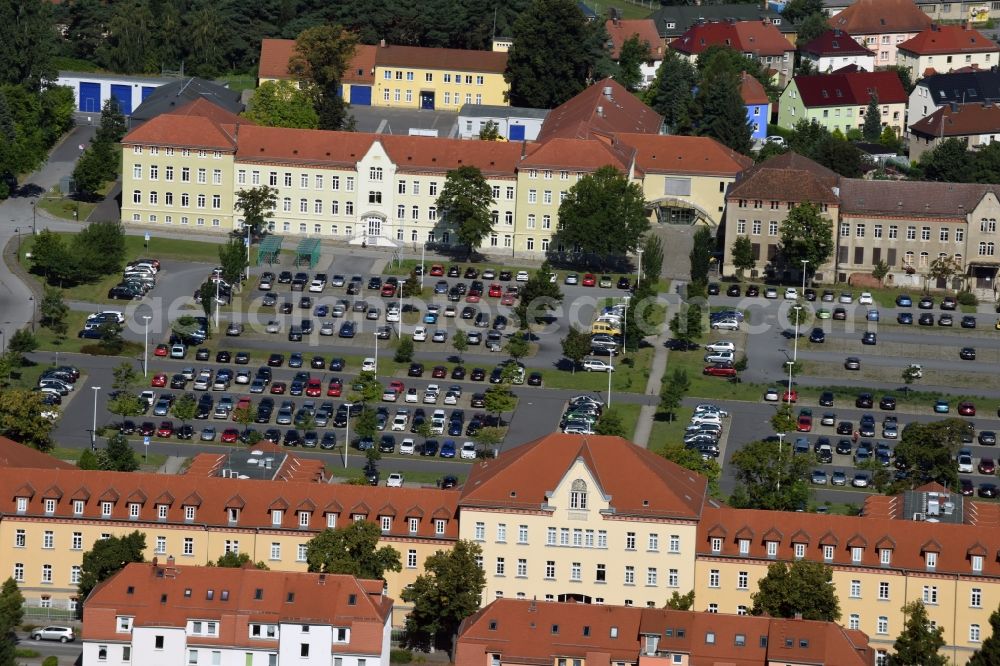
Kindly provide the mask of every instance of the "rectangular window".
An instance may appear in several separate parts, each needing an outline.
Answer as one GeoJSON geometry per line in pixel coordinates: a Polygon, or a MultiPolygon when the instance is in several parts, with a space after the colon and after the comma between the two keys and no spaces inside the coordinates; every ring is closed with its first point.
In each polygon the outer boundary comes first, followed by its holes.
{"type": "Polygon", "coordinates": [[[270,548],[270,560],[281,560],[281,544],[278,542],[272,542],[270,548]]]}
{"type": "Polygon", "coordinates": [[[743,590],[748,589],[748,572],[744,571],[740,571],[738,574],[738,581],[737,585],[738,589],[743,590]]]}
{"type": "Polygon", "coordinates": [[[166,554],[166,536],[157,536],[156,539],[155,553],[160,554],[166,554]]]}
{"type": "Polygon", "coordinates": [[[189,537],[185,537],[183,543],[183,547],[182,554],[186,556],[192,556],[194,553],[194,549],[193,538],[189,537]]]}
{"type": "Polygon", "coordinates": [[[923,588],[923,593],[922,598],[924,604],[938,604],[938,590],[937,586],[931,586],[925,585],[923,588]]]}
{"type": "Polygon", "coordinates": [[[635,570],[634,566],[630,565],[626,565],[624,575],[624,583],[627,585],[635,585],[635,570]]]}
{"type": "Polygon", "coordinates": [[[720,571],[717,569],[710,570],[708,586],[712,588],[718,588],[720,585],[720,571]]]}
{"type": "Polygon", "coordinates": [[[887,565],[891,564],[892,550],[887,548],[880,549],[880,564],[887,565]]]}
{"type": "Polygon", "coordinates": [[[686,178],[666,177],[664,180],[664,194],[668,196],[691,196],[691,178],[686,178]]]}
{"type": "Polygon", "coordinates": [[[898,236],[898,225],[889,225],[888,236],[889,240],[895,240],[898,236]]]}
{"type": "Polygon", "coordinates": [[[668,570],[668,586],[673,588],[678,587],[679,583],[679,570],[673,568],[668,570]]]}
{"type": "Polygon", "coordinates": [[[546,561],[545,574],[545,579],[555,579],[556,573],[555,561],[546,561]]]}
{"type": "Polygon", "coordinates": [[[519,525],[518,534],[518,544],[528,544],[528,525],[519,525]]]}
{"type": "Polygon", "coordinates": [[[860,580],[852,580],[850,584],[850,598],[861,598],[861,584],[860,580]]]}
{"type": "Polygon", "coordinates": [[[880,581],[878,591],[878,599],[883,600],[889,600],[889,583],[886,581],[880,581]]]}
{"type": "Polygon", "coordinates": [[[766,544],[767,555],[770,557],[776,557],[777,553],[778,543],[777,541],[767,541],[766,544]]]}
{"type": "Polygon", "coordinates": [[[72,550],[82,550],[82,532],[73,532],[72,536],[71,547],[72,550]]]}
{"type": "Polygon", "coordinates": [[[888,620],[887,616],[879,616],[877,619],[877,624],[876,633],[880,635],[886,635],[889,633],[888,626],[888,620]]]}
{"type": "Polygon", "coordinates": [[[406,564],[407,568],[413,569],[417,567],[417,551],[414,549],[409,549],[407,553],[407,559],[406,564]]]}
{"type": "Polygon", "coordinates": [[[969,606],[975,608],[982,608],[982,588],[972,588],[970,591],[970,599],[969,606]]]}
{"type": "Polygon", "coordinates": [[[496,565],[495,572],[497,576],[505,576],[505,557],[496,557],[496,565]]]}
{"type": "Polygon", "coordinates": [[[577,562],[573,562],[571,565],[571,574],[570,579],[573,581],[580,581],[582,576],[581,563],[577,562]]]}

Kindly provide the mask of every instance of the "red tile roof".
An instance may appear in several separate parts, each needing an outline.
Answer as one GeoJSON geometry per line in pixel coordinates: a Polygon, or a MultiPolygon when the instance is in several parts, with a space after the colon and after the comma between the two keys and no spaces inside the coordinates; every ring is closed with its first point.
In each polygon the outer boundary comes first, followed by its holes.
{"type": "Polygon", "coordinates": [[[475,464],[463,489],[460,503],[461,507],[496,507],[540,510],[547,504],[547,492],[554,490],[577,459],[582,460],[598,484],[603,495],[609,498],[611,508],[617,516],[668,517],[697,520],[705,502],[706,479],[620,437],[552,434],[508,451],[496,459],[475,464]]]}
{"type": "Polygon", "coordinates": [[[780,56],[789,51],[794,51],[794,47],[770,21],[746,21],[730,22],[719,22],[697,23],[693,25],[681,36],[670,42],[669,47],[688,55],[698,55],[714,45],[728,46],[740,52],[766,56],[780,56]]]}
{"type": "Polygon", "coordinates": [[[831,27],[843,30],[853,35],[918,32],[930,26],[933,21],[911,0],[857,0],[829,19],[828,23],[831,27]]]}
{"type": "Polygon", "coordinates": [[[651,19],[625,20],[609,20],[604,23],[612,44],[611,58],[616,61],[619,57],[621,48],[625,41],[634,36],[639,36],[640,43],[644,41],[648,44],[653,60],[661,60],[664,54],[663,41],[657,30],[655,22],[651,19]]]}
{"type": "Polygon", "coordinates": [[[762,84],[754,77],[745,72],[741,72],[741,84],[740,91],[744,104],[749,105],[760,105],[769,104],[770,100],[762,84]]]}
{"type": "Polygon", "coordinates": [[[429,488],[397,488],[238,479],[207,483],[202,476],[53,469],[0,469],[0,487],[7,490],[0,498],[0,515],[17,516],[16,497],[29,497],[27,516],[46,517],[43,499],[58,497],[55,518],[75,519],[73,500],[85,501],[83,518],[95,520],[185,524],[184,506],[196,506],[197,524],[240,529],[279,529],[301,531],[296,512],[305,509],[313,512],[309,530],[320,531],[327,526],[326,514],[338,514],[336,526],[347,526],[355,514],[365,514],[370,521],[377,521],[380,515],[395,515],[389,535],[393,537],[409,537],[454,540],[458,533],[456,515],[459,492],[429,488]],[[234,502],[243,506],[236,526],[229,524],[226,507],[234,502]],[[273,525],[271,510],[276,502],[286,507],[279,526],[273,525]],[[438,517],[448,521],[444,535],[436,535],[434,521],[438,517]],[[113,501],[111,518],[102,517],[101,501],[113,501]],[[141,504],[138,519],[130,519],[128,505],[134,502],[141,504]],[[419,517],[418,532],[410,534],[407,517],[419,517]],[[158,520],[158,505],[168,505],[166,521],[158,520]]]}
{"type": "Polygon", "coordinates": [[[477,166],[486,176],[513,177],[519,162],[522,148],[518,143],[467,141],[457,139],[395,135],[383,135],[378,138],[399,171],[412,173],[421,171],[439,172],[470,165],[477,166]]]}
{"type": "Polygon", "coordinates": [[[624,144],[634,147],[636,151],[636,166],[643,173],[682,173],[733,177],[753,165],[753,160],[730,149],[712,138],[675,135],[653,135],[622,133],[615,137],[624,144]]]}
{"type": "Polygon", "coordinates": [[[258,647],[262,640],[250,637],[248,624],[252,622],[326,625],[349,628],[350,642],[331,645],[331,653],[382,654],[383,628],[392,610],[393,600],[382,595],[382,581],[361,580],[345,575],[257,570],[253,567],[229,568],[198,566],[178,566],[168,562],[132,563],[94,589],[85,602],[82,638],[86,641],[123,639],[117,628],[117,615],[132,616],[134,627],[185,627],[189,619],[214,620],[219,623],[217,637],[189,636],[188,642],[201,645],[258,647]]]}
{"type": "Polygon", "coordinates": [[[802,76],[795,76],[794,80],[804,105],[808,108],[828,106],[867,105],[871,97],[871,91],[875,91],[880,104],[906,103],[908,98],[899,78],[894,71],[884,71],[872,72],[842,70],[834,73],[802,76]]]}
{"type": "Polygon", "coordinates": [[[698,526],[697,557],[733,557],[766,561],[795,561],[793,543],[806,543],[805,559],[824,562],[822,545],[834,545],[834,557],[830,564],[839,567],[881,567],[879,548],[885,547],[893,549],[891,567],[895,571],[926,571],[924,555],[929,541],[949,545],[938,554],[935,572],[972,575],[970,552],[986,547],[988,552],[984,558],[982,576],[1000,577],[1000,560],[997,556],[1000,545],[1000,528],[862,516],[843,516],[808,513],[734,509],[729,507],[706,506],[698,526]],[[861,563],[853,562],[849,544],[864,544],[861,563]],[[737,532],[750,539],[749,554],[740,554],[737,532]],[[777,558],[768,558],[765,541],[778,540],[777,558]],[[722,537],[722,553],[712,553],[710,537],[722,537]]]}
{"type": "Polygon", "coordinates": [[[940,25],[934,24],[913,37],[897,45],[898,50],[917,55],[957,54],[992,52],[1000,51],[1000,47],[980,32],[965,25],[940,25]]]}
{"type": "MultiPolygon", "coordinates": [[[[276,470],[268,470],[275,481],[292,481],[325,483],[325,466],[322,460],[304,458],[287,453],[281,446],[261,443],[257,443],[253,448],[255,452],[259,451],[265,455],[272,453],[281,457],[281,466],[276,470]]],[[[199,453],[195,456],[184,473],[190,475],[208,477],[220,477],[222,470],[226,469],[230,463],[230,454],[199,453]]]]}
{"type": "Polygon", "coordinates": [[[819,57],[828,56],[848,56],[852,55],[871,56],[875,54],[855,40],[847,33],[838,29],[830,29],[800,48],[801,52],[819,57]]]}
{"type": "Polygon", "coordinates": [[[526,154],[518,166],[521,169],[529,168],[542,169],[569,170],[584,172],[591,172],[610,164],[624,173],[630,172],[635,151],[628,146],[621,143],[596,138],[587,140],[574,138],[552,138],[540,144],[531,144],[526,147],[526,154]]]}
{"type": "MultiPolygon", "coordinates": [[[[268,79],[290,79],[288,65],[295,52],[295,40],[287,39],[270,39],[266,38],[262,40],[258,77],[268,79]]],[[[343,79],[344,83],[373,83],[376,46],[357,44],[354,55],[344,73],[343,79]]]]}
{"type": "Polygon", "coordinates": [[[76,469],[76,466],[0,435],[0,468],[36,468],[59,469],[76,469]]]}
{"type": "Polygon", "coordinates": [[[646,637],[657,637],[657,655],[684,654],[690,664],[728,664],[734,666],[763,666],[776,663],[821,664],[832,666],[863,666],[873,663],[874,655],[863,632],[847,630],[831,622],[732,615],[665,609],[499,599],[465,620],[459,629],[455,666],[480,666],[489,654],[499,654],[502,664],[551,665],[558,658],[585,659],[587,663],[636,663],[646,656],[646,637]],[[791,646],[785,641],[794,636],[791,646]]]}
{"type": "Polygon", "coordinates": [[[540,144],[554,137],[589,139],[595,133],[610,135],[622,132],[637,132],[647,134],[658,134],[662,125],[663,118],[613,79],[607,78],[594,84],[550,112],[542,125],[537,140],[540,144]]]}
{"type": "Polygon", "coordinates": [[[506,68],[508,54],[505,52],[408,46],[387,45],[378,47],[375,56],[375,67],[403,67],[470,72],[503,73],[506,68]]]}
{"type": "Polygon", "coordinates": [[[956,106],[954,110],[948,105],[940,107],[936,111],[911,125],[911,131],[922,136],[931,137],[950,137],[997,133],[1000,129],[1000,107],[993,104],[986,105],[980,104],[964,104],[956,106]]]}
{"type": "MultiPolygon", "coordinates": [[[[122,143],[126,145],[135,144],[217,150],[230,153],[235,151],[236,145],[235,138],[230,130],[234,125],[224,125],[213,119],[204,115],[189,115],[172,113],[160,115],[144,123],[136,129],[131,131],[123,138],[122,143]]],[[[248,122],[247,126],[254,125],[248,122]]]]}
{"type": "Polygon", "coordinates": [[[790,151],[771,158],[745,172],[727,194],[727,200],[759,200],[825,203],[838,206],[839,200],[833,189],[839,182],[838,174],[796,153],[790,151]]]}

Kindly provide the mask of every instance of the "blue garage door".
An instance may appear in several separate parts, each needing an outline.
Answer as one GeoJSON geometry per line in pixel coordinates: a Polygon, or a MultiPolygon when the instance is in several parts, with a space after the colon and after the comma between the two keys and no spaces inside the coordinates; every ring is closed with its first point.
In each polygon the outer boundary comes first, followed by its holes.
{"type": "Polygon", "coordinates": [[[150,94],[151,95],[156,89],[155,87],[147,86],[143,86],[141,92],[141,98],[144,102],[150,94]]]}
{"type": "Polygon", "coordinates": [[[354,105],[367,106],[371,105],[371,86],[351,85],[350,90],[350,104],[354,105]]]}
{"type": "Polygon", "coordinates": [[[111,95],[117,100],[121,112],[126,116],[131,115],[132,109],[132,98],[131,87],[127,85],[111,85],[111,95]]]}
{"type": "Polygon", "coordinates": [[[100,91],[100,83],[92,82],[81,82],[79,89],[79,110],[83,112],[100,112],[101,108],[100,91]]]}
{"type": "Polygon", "coordinates": [[[508,136],[508,140],[513,141],[525,141],[525,126],[514,124],[509,126],[508,136]]]}

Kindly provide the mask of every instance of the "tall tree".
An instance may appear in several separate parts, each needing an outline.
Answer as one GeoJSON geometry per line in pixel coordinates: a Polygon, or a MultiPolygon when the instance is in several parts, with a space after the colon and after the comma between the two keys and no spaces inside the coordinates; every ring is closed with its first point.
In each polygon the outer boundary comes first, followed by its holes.
{"type": "Polygon", "coordinates": [[[229,242],[218,247],[218,253],[222,270],[222,277],[229,285],[236,285],[241,283],[245,272],[248,266],[247,249],[244,238],[231,238],[229,242]]]}
{"type": "Polygon", "coordinates": [[[68,325],[66,320],[69,313],[69,308],[64,299],[62,290],[45,285],[44,294],[40,306],[40,324],[50,329],[61,337],[65,336],[68,329],[68,325]]]}
{"type": "Polygon", "coordinates": [[[702,226],[697,229],[694,235],[692,249],[689,254],[690,268],[689,272],[692,283],[707,284],[712,257],[716,246],[716,241],[709,227],[702,226]]]}
{"type": "Polygon", "coordinates": [[[469,348],[469,342],[465,331],[458,329],[452,337],[452,345],[458,355],[459,362],[461,364],[464,353],[469,348]]]}
{"type": "Polygon", "coordinates": [[[966,666],[994,666],[1000,663],[1000,609],[999,609],[990,614],[989,621],[991,629],[988,633],[989,637],[984,640],[981,645],[979,650],[974,653],[968,662],[966,666]]]}
{"type": "Polygon", "coordinates": [[[948,666],[952,661],[939,651],[945,646],[944,631],[943,626],[931,626],[925,606],[921,601],[915,600],[904,605],[902,609],[905,617],[904,626],[893,646],[894,653],[889,656],[889,666],[948,666]]]}
{"type": "Polygon", "coordinates": [[[141,0],[126,0],[114,4],[105,39],[98,50],[99,64],[112,71],[123,73],[149,73],[156,70],[156,46],[154,42],[154,28],[155,20],[150,10],[148,3],[141,0]]]}
{"type": "Polygon", "coordinates": [[[524,330],[529,328],[530,324],[538,321],[547,316],[548,312],[556,308],[563,298],[559,285],[553,280],[553,276],[549,262],[545,261],[523,286],[518,299],[513,309],[513,314],[518,320],[519,329],[524,330]]]}
{"type": "Polygon", "coordinates": [[[609,165],[585,176],[572,186],[559,207],[559,225],[558,240],[568,247],[579,246],[582,251],[597,256],[601,262],[635,252],[642,237],[649,230],[649,220],[645,208],[645,201],[641,185],[632,182],[621,172],[609,165]],[[607,233],[608,229],[614,227],[615,233],[607,233]]]}
{"type": "Polygon", "coordinates": [[[717,496],[719,492],[718,481],[721,475],[721,467],[715,458],[701,456],[699,450],[688,448],[681,443],[668,443],[658,452],[664,458],[705,477],[708,481],[708,491],[713,496],[717,496]]]}
{"type": "Polygon", "coordinates": [[[731,72],[721,67],[717,67],[703,71],[701,83],[697,97],[699,134],[711,137],[733,150],[747,155],[752,145],[752,130],[740,90],[740,73],[731,72]]]}
{"type": "Polygon", "coordinates": [[[695,598],[695,590],[690,590],[687,594],[681,595],[675,590],[667,601],[665,607],[670,609],[683,611],[692,610],[695,598]]]}
{"type": "Polygon", "coordinates": [[[125,135],[128,129],[125,117],[121,110],[117,97],[111,96],[103,103],[100,119],[99,126],[95,134],[95,141],[102,142],[107,142],[112,144],[120,142],[125,135]]]}
{"type": "Polygon", "coordinates": [[[125,237],[124,228],[119,221],[99,221],[90,223],[72,237],[71,246],[76,276],[82,282],[95,280],[108,275],[120,272],[125,262],[125,237]]]}
{"type": "Polygon", "coordinates": [[[130,472],[137,471],[140,467],[138,459],[134,450],[125,436],[120,433],[116,433],[109,438],[105,448],[97,452],[99,468],[107,471],[130,472]]]}
{"type": "Polygon", "coordinates": [[[814,273],[831,257],[834,247],[833,224],[830,219],[822,215],[818,206],[809,202],[794,206],[780,226],[782,258],[787,266],[793,269],[799,269],[803,260],[807,261],[806,269],[807,273],[814,273]]]}
{"type": "Polygon", "coordinates": [[[184,393],[178,397],[171,407],[171,412],[174,417],[178,419],[184,424],[192,420],[197,412],[197,403],[193,394],[189,393],[184,393]]]}
{"type": "Polygon", "coordinates": [[[482,549],[478,544],[465,540],[459,540],[451,550],[437,552],[427,558],[424,564],[424,573],[402,591],[401,598],[414,606],[406,620],[406,634],[408,643],[413,646],[424,648],[432,646],[450,649],[452,639],[464,619],[479,609],[483,590],[485,586],[485,573],[476,560],[482,556],[482,549]]]}
{"type": "Polygon", "coordinates": [[[618,67],[618,73],[615,77],[628,91],[633,92],[639,89],[643,81],[641,66],[651,60],[651,53],[648,41],[641,40],[638,35],[633,35],[624,41],[619,52],[618,67]]]}
{"type": "Polygon", "coordinates": [[[321,129],[334,130],[346,129],[349,125],[349,120],[346,101],[337,93],[346,69],[353,57],[358,42],[357,36],[338,25],[326,24],[305,29],[296,39],[295,53],[289,64],[289,73],[300,81],[308,83],[308,89],[313,99],[313,105],[318,117],[318,124],[321,129]]]}
{"type": "Polygon", "coordinates": [[[264,562],[254,563],[249,554],[245,552],[239,553],[228,551],[219,557],[217,560],[209,562],[208,566],[224,568],[244,568],[249,565],[253,568],[260,570],[270,570],[264,562]]]}
{"type": "Polygon", "coordinates": [[[572,364],[571,370],[575,373],[576,368],[591,351],[591,336],[587,333],[572,325],[565,338],[561,341],[561,345],[563,354],[572,364]]]}
{"type": "Polygon", "coordinates": [[[492,385],[485,391],[484,398],[484,410],[489,414],[495,415],[499,421],[502,414],[511,411],[515,408],[517,400],[507,384],[506,383],[492,385]]]}
{"type": "Polygon", "coordinates": [[[818,562],[800,560],[792,563],[776,562],[768,566],[768,573],[758,581],[758,591],[752,595],[753,605],[750,611],[752,615],[768,615],[781,618],[792,618],[800,614],[803,619],[836,622],[841,614],[830,567],[818,562]]]}
{"type": "MultiPolygon", "coordinates": [[[[829,29],[828,18],[823,11],[818,11],[805,16],[797,26],[797,36],[796,45],[801,48],[822,35],[829,29]]],[[[801,62],[810,62],[804,60],[801,62]]]]}
{"type": "Polygon", "coordinates": [[[867,107],[862,128],[862,133],[865,141],[873,143],[878,142],[882,132],[882,127],[880,111],[877,93],[873,92],[867,107]]]}
{"type": "Polygon", "coordinates": [[[0,3],[0,83],[23,85],[27,91],[38,92],[46,83],[56,80],[57,72],[54,61],[58,46],[58,35],[52,15],[52,4],[48,2],[25,1],[0,3]]]}
{"type": "Polygon", "coordinates": [[[380,532],[375,523],[364,521],[355,521],[346,527],[324,530],[311,539],[307,544],[307,555],[308,571],[337,574],[349,574],[360,578],[375,579],[384,579],[385,571],[401,571],[400,552],[389,546],[378,547],[380,532]]]}
{"type": "Polygon", "coordinates": [[[319,126],[319,118],[313,105],[313,98],[309,90],[300,88],[295,81],[264,81],[254,92],[250,99],[244,116],[260,125],[272,127],[315,129],[319,126]]]}
{"type": "Polygon", "coordinates": [[[138,374],[135,367],[131,361],[123,361],[113,369],[113,378],[112,387],[119,391],[124,391],[130,389],[136,382],[138,378],[138,374]]]}
{"type": "Polygon", "coordinates": [[[680,56],[672,49],[668,49],[657,72],[657,76],[647,95],[651,107],[664,117],[664,124],[672,134],[689,134],[693,127],[694,90],[696,85],[697,75],[695,68],[688,60],[680,56]]]}
{"type": "Polygon", "coordinates": [[[654,233],[650,233],[646,237],[642,245],[640,265],[642,275],[641,279],[651,285],[656,285],[659,281],[662,271],[664,255],[663,244],[661,238],[654,233]]]}
{"type": "Polygon", "coordinates": [[[782,10],[782,17],[793,23],[798,23],[807,17],[824,11],[822,0],[790,0],[782,10]]]}
{"type": "Polygon", "coordinates": [[[7,635],[16,627],[21,624],[24,617],[24,604],[25,600],[15,580],[9,576],[0,588],[0,634],[7,635]]]}
{"type": "Polygon", "coordinates": [[[268,220],[273,218],[277,200],[277,189],[266,185],[262,185],[248,189],[240,189],[237,193],[234,208],[242,213],[244,225],[251,228],[251,240],[259,238],[267,228],[268,220]]]}
{"type": "Polygon", "coordinates": [[[678,367],[673,370],[669,377],[665,379],[661,387],[658,409],[665,415],[667,421],[674,421],[676,417],[676,411],[680,406],[685,395],[690,388],[690,379],[685,368],[678,367]]]}
{"type": "Polygon", "coordinates": [[[940,142],[933,149],[922,154],[920,158],[919,165],[926,180],[950,182],[970,182],[972,178],[972,170],[974,162],[969,152],[966,139],[948,138],[940,142]]]}
{"type": "Polygon", "coordinates": [[[48,409],[42,402],[41,394],[33,391],[11,388],[0,391],[0,435],[42,451],[48,451],[52,446],[51,434],[56,424],[41,414],[48,409]]]}
{"type": "Polygon", "coordinates": [[[145,535],[138,530],[120,537],[112,536],[96,540],[91,549],[83,554],[80,581],[78,585],[78,594],[80,601],[79,612],[82,616],[83,607],[90,592],[100,583],[109,578],[129,564],[135,562],[143,562],[146,545],[145,535]]]}
{"type": "Polygon", "coordinates": [[[612,406],[603,412],[595,425],[594,429],[595,435],[614,436],[624,438],[630,438],[632,433],[627,433],[624,421],[619,410],[612,406]]]}
{"type": "Polygon", "coordinates": [[[753,255],[753,244],[748,236],[742,235],[735,239],[730,249],[732,262],[734,267],[737,271],[737,275],[738,279],[743,279],[744,272],[748,270],[752,270],[756,264],[753,255]]]}
{"type": "Polygon", "coordinates": [[[958,451],[962,446],[963,435],[969,431],[969,424],[957,417],[926,423],[910,422],[900,432],[899,442],[895,449],[897,467],[910,472],[905,483],[915,486],[924,483],[923,479],[932,479],[947,487],[958,488],[958,477],[955,462],[958,451]]]}
{"type": "Polygon", "coordinates": [[[574,0],[534,0],[513,25],[512,35],[513,45],[508,54],[505,79],[510,86],[509,101],[512,106],[550,109],[558,106],[584,89],[589,81],[599,78],[597,70],[604,50],[606,32],[602,22],[588,23],[574,0]]]}
{"type": "Polygon", "coordinates": [[[670,320],[669,326],[673,339],[688,343],[694,342],[702,336],[704,331],[703,312],[701,306],[682,301],[679,309],[670,320]]]}
{"type": "Polygon", "coordinates": [[[447,172],[445,182],[436,201],[439,216],[445,224],[454,228],[459,241],[468,248],[469,258],[493,229],[493,224],[490,211],[493,200],[491,187],[478,167],[467,165],[447,172]]]}
{"type": "Polygon", "coordinates": [[[731,504],[739,508],[792,511],[802,508],[806,505],[810,493],[807,479],[813,462],[808,456],[794,455],[791,446],[786,442],[770,441],[752,441],[731,456],[731,465],[735,473],[737,485],[730,499],[731,504]]]}

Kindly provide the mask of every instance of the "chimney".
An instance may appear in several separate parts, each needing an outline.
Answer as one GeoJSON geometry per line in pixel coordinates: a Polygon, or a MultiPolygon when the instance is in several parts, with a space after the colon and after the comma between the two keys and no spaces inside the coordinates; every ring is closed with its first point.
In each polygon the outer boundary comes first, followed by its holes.
{"type": "Polygon", "coordinates": [[[613,88],[610,86],[605,86],[603,89],[603,96],[609,100],[613,100],[613,88]]]}
{"type": "Polygon", "coordinates": [[[383,39],[380,39],[380,41],[379,46],[382,48],[387,48],[386,41],[383,37],[383,39]]]}
{"type": "Polygon", "coordinates": [[[596,108],[596,112],[597,116],[603,118],[604,116],[604,111],[603,106],[599,106],[596,108]]]}
{"type": "Polygon", "coordinates": [[[801,612],[797,612],[794,614],[794,618],[797,620],[802,620],[803,618],[802,614],[801,612]]]}

